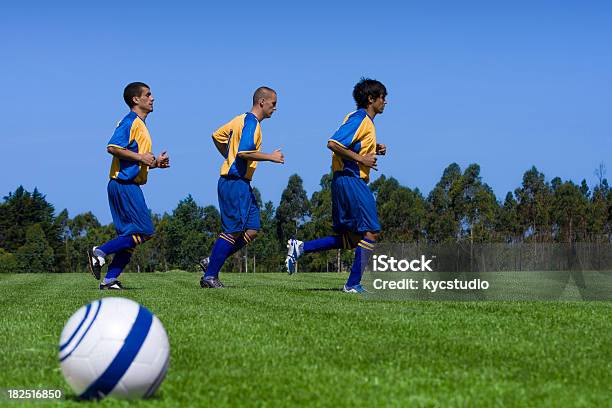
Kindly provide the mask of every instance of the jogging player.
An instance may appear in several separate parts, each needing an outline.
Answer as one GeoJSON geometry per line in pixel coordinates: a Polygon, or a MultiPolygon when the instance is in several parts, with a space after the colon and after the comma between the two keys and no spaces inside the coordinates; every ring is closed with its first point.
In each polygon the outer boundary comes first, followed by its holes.
{"type": "Polygon", "coordinates": [[[378,115],[383,113],[386,103],[387,90],[381,82],[375,80],[362,78],[354,87],[353,96],[357,106],[357,110],[348,114],[340,127],[328,141],[327,146],[332,152],[332,169],[333,175],[331,187],[333,228],[337,235],[330,236],[305,242],[294,239],[288,240],[288,252],[285,264],[290,275],[295,272],[297,259],[305,253],[342,248],[355,248],[355,258],[347,281],[342,290],[346,293],[360,293],[366,291],[360,284],[363,272],[372,253],[380,230],[375,200],[368,186],[370,170],[377,169],[377,155],[386,155],[386,146],[377,142],[374,119],[378,115]]]}

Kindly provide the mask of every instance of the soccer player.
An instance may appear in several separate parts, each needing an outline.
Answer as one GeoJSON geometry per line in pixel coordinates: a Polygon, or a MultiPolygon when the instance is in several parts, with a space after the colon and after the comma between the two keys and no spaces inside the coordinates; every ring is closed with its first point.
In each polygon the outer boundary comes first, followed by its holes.
{"type": "Polygon", "coordinates": [[[213,247],[210,257],[199,261],[204,273],[200,281],[201,288],[223,288],[224,286],[218,278],[219,271],[227,258],[255,239],[260,228],[260,211],[250,183],[259,161],[267,161],[284,164],[284,156],[279,148],[270,153],[260,152],[262,138],[260,122],[271,117],[276,109],[277,95],[273,89],[266,87],[259,87],[253,95],[253,105],[251,111],[237,116],[214,132],[212,136],[216,148],[224,159],[221,167],[217,190],[222,223],[222,232],[213,247]]]}
{"type": "Polygon", "coordinates": [[[110,172],[110,178],[107,189],[110,208],[114,224],[118,237],[88,251],[88,265],[91,273],[99,281],[102,266],[106,263],[106,256],[114,254],[106,275],[99,286],[100,290],[120,290],[124,287],[117,278],[129,262],[135,247],[150,239],[154,233],[154,229],[150,213],[140,186],[146,183],[149,169],[158,168],[166,168],[170,166],[169,157],[165,151],[156,158],[152,153],[152,144],[150,135],[145,123],[147,117],[153,110],[154,99],[149,86],[141,82],[135,82],[127,85],[122,96],[131,110],[119,123],[107,145],[107,152],[113,156],[110,172]]]}
{"type": "Polygon", "coordinates": [[[332,167],[333,177],[331,186],[333,229],[339,234],[305,242],[294,239],[288,240],[288,254],[286,260],[286,266],[289,274],[294,274],[297,260],[304,253],[343,248],[356,248],[354,261],[347,281],[342,291],[349,293],[361,293],[366,291],[360,283],[363,272],[373,251],[380,229],[374,197],[368,186],[370,169],[376,169],[377,155],[386,155],[386,145],[377,143],[373,119],[379,114],[383,113],[386,103],[387,90],[380,81],[363,78],[354,86],[353,97],[357,106],[357,110],[347,115],[342,125],[328,141],[327,146],[332,152],[332,167]]]}

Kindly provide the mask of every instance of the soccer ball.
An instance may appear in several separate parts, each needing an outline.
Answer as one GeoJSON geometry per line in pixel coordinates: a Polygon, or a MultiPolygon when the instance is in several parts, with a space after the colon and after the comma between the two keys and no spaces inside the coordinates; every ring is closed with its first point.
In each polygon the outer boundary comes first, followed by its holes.
{"type": "Polygon", "coordinates": [[[70,317],[61,334],[59,346],[59,358],[62,371],[66,380],[80,399],[99,399],[109,396],[131,399],[151,397],[165,377],[169,361],[169,344],[166,332],[159,319],[147,309],[132,300],[121,298],[107,297],[93,302],[80,308],[70,317]]]}

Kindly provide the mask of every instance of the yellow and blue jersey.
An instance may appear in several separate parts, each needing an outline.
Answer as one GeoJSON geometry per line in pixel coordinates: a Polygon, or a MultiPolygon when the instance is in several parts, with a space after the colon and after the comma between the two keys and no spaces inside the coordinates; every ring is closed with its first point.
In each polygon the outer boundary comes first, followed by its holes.
{"type": "Polygon", "coordinates": [[[260,150],[262,137],[260,124],[256,116],[253,113],[249,112],[237,116],[214,132],[212,138],[220,143],[227,145],[227,153],[220,170],[220,175],[225,176],[242,178],[250,181],[257,166],[257,162],[242,159],[238,157],[238,153],[243,152],[257,152],[260,150]]]}
{"type": "MultiPolygon", "coordinates": [[[[362,156],[371,153],[376,153],[376,134],[374,125],[372,120],[363,108],[350,113],[345,118],[341,126],[329,140],[342,146],[362,156]]],[[[332,171],[347,173],[355,177],[361,178],[367,183],[369,179],[370,168],[359,164],[351,160],[345,159],[334,153],[332,155],[332,171]]]]}
{"type": "MultiPolygon", "coordinates": [[[[130,111],[119,123],[107,145],[129,150],[136,153],[142,154],[152,151],[152,144],[150,135],[144,122],[135,112],[130,111]]],[[[135,184],[142,185],[146,183],[149,167],[138,162],[120,159],[113,156],[109,178],[131,182],[135,184]]]]}

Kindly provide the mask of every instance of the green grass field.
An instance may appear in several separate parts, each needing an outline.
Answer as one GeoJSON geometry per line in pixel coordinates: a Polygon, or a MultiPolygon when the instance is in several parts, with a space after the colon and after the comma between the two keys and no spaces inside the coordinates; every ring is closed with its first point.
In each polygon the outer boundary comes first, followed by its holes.
{"type": "MultiPolygon", "coordinates": [[[[182,272],[125,275],[122,280],[129,289],[118,294],[141,302],[162,320],[171,342],[171,361],[168,376],[153,400],[137,402],[136,406],[284,406],[293,405],[342,406],[610,406],[612,377],[612,302],[411,302],[368,300],[336,291],[347,277],[343,274],[300,274],[291,277],[281,274],[225,274],[222,278],[229,288],[222,290],[201,290],[197,274],[182,272]]],[[[100,292],[89,274],[25,274],[21,275],[0,275],[0,388],[25,388],[64,389],[68,399],[54,404],[64,406],[85,406],[96,403],[77,402],[63,379],[57,359],[58,337],[67,318],[82,305],[103,295],[118,295],[100,292]]],[[[127,402],[108,399],[95,406],[128,406],[127,402]]],[[[48,404],[34,401],[31,405],[40,407],[48,404]]],[[[0,405],[12,406],[4,399],[0,405]]]]}

